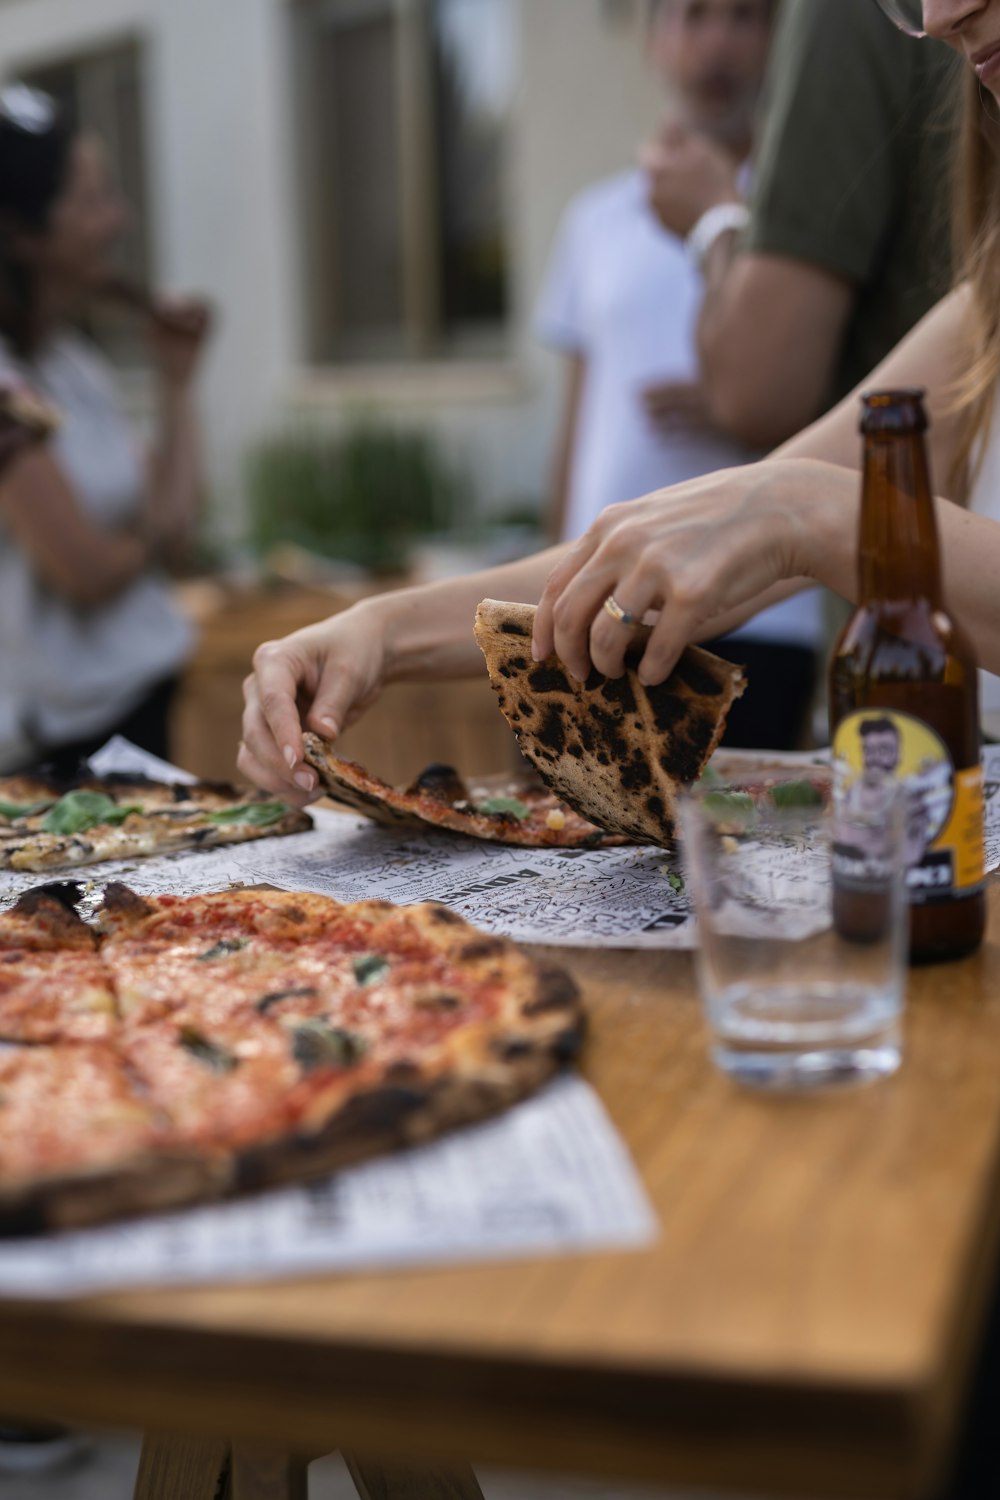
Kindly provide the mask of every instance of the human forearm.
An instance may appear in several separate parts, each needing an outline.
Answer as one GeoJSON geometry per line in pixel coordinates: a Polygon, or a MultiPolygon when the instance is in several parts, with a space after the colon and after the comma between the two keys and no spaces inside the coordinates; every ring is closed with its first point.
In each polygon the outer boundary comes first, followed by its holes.
{"type": "Polygon", "coordinates": [[[998,598],[997,579],[1000,574],[1000,523],[983,516],[972,513],[949,501],[938,500],[937,514],[943,557],[945,596],[949,609],[956,615],[973,643],[979,664],[990,672],[1000,674],[1000,602],[998,598]]]}
{"type": "Polygon", "coordinates": [[[147,527],[162,560],[172,565],[182,561],[192,533],[201,497],[201,459],[199,423],[189,385],[164,381],[161,392],[159,441],[152,465],[147,510],[147,527]]]}
{"type": "Polygon", "coordinates": [[[550,500],[547,517],[546,532],[551,542],[557,542],[563,534],[568,510],[570,484],[581,400],[586,376],[586,360],[581,354],[570,354],[567,358],[567,367],[563,414],[555,447],[550,485],[550,500]]]}
{"type": "Polygon", "coordinates": [[[376,623],[385,647],[384,681],[420,680],[431,677],[454,678],[478,674],[482,667],[482,657],[473,635],[474,610],[482,599],[490,597],[517,602],[537,603],[552,567],[567,552],[569,543],[560,545],[509,564],[465,576],[372,597],[358,608],[376,623]]]}
{"type": "MultiPolygon", "coordinates": [[[[704,639],[737,627],[753,614],[802,587],[817,582],[853,604],[858,600],[857,539],[860,481],[857,471],[829,463],[791,458],[770,460],[761,470],[766,483],[773,486],[785,505],[801,504],[804,529],[792,555],[801,561],[803,576],[775,584],[748,603],[713,618],[697,631],[692,639],[704,639]]],[[[1000,608],[996,582],[1000,566],[1000,523],[969,511],[947,499],[939,498],[935,502],[945,579],[945,594],[949,609],[956,615],[975,644],[978,660],[988,670],[1000,674],[1000,608]]]]}
{"type": "MultiPolygon", "coordinates": [[[[710,476],[687,509],[701,536],[690,547],[680,493],[700,483],[678,487],[676,508],[661,536],[677,582],[649,601],[654,608],[679,604],[692,626],[678,644],[722,634],[803,587],[820,584],[850,602],[858,601],[857,536],[860,490],[859,474],[852,468],[809,458],[775,458],[726,475],[710,476]]],[[[470,629],[477,603],[485,596],[533,603],[539,599],[554,569],[579,571],[591,545],[586,538],[488,572],[373,598],[365,605],[377,619],[386,644],[385,681],[474,675],[482,661],[470,629]]],[[[983,666],[1000,673],[1000,608],[997,604],[996,578],[1000,567],[1000,524],[939,498],[937,508],[949,602],[975,640],[983,666]]],[[[607,534],[635,508],[660,506],[668,517],[670,491],[606,511],[607,534]]],[[[591,585],[596,607],[615,589],[604,580],[591,585]]],[[[627,537],[617,544],[624,554],[627,537]]]]}
{"type": "Polygon", "coordinates": [[[94,525],[78,503],[62,472],[47,451],[39,450],[22,455],[0,489],[0,513],[5,528],[46,587],[78,609],[93,609],[115,597],[150,564],[150,550],[147,539],[136,532],[111,530],[94,525]]]}
{"type": "Polygon", "coordinates": [[[750,447],[772,449],[814,420],[823,409],[852,296],[851,285],[816,266],[776,256],[735,253],[733,243],[719,245],[707,264],[708,279],[697,330],[699,360],[714,424],[750,447]]]}
{"type": "MultiPolygon", "coordinates": [[[[852,602],[858,598],[857,545],[860,481],[856,470],[811,458],[785,457],[713,475],[607,510],[587,535],[558,561],[546,586],[536,620],[535,651],[542,656],[554,649],[578,679],[586,676],[592,664],[607,675],[619,675],[631,634],[600,607],[611,593],[623,608],[639,617],[649,610],[659,611],[640,666],[641,679],[652,684],[665,679],[686,643],[728,630],[806,579],[823,585],[852,602]]],[[[1000,571],[1000,524],[943,500],[936,501],[948,603],[974,641],[981,666],[1000,673],[1000,615],[995,581],[1000,571]]]]}

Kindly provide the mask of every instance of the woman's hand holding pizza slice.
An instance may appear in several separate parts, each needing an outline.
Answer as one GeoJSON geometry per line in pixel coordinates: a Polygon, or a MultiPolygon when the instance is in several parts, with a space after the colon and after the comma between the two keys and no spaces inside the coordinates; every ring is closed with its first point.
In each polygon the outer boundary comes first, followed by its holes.
{"type": "Polygon", "coordinates": [[[725,633],[767,604],[818,576],[820,545],[827,527],[819,524],[819,503],[811,503],[809,471],[831,466],[793,460],[781,460],[713,474],[636,500],[608,507],[551,572],[537,612],[532,652],[538,661],[555,652],[578,680],[585,680],[592,665],[605,676],[621,677],[634,624],[646,620],[653,626],[637,671],[642,684],[659,684],[668,677],[686,644],[725,633]]]}

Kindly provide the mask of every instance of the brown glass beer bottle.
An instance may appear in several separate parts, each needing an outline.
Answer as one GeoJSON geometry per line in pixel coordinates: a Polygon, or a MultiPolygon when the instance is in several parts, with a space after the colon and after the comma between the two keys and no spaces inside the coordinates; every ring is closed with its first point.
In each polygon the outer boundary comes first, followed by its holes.
{"type": "MultiPolygon", "coordinates": [[[[836,797],[863,796],[866,771],[873,788],[887,773],[902,782],[904,856],[910,912],[910,957],[916,962],[953,959],[972,952],[981,942],[985,923],[983,821],[977,670],[973,648],[944,606],[938,537],[924,438],[927,423],[921,390],[867,393],[863,398],[864,463],[859,534],[859,604],[836,644],[830,663],[829,697],[836,797]]],[[[838,931],[861,940],[875,935],[879,907],[875,887],[848,849],[838,863],[835,831],[834,916],[838,931]]]]}

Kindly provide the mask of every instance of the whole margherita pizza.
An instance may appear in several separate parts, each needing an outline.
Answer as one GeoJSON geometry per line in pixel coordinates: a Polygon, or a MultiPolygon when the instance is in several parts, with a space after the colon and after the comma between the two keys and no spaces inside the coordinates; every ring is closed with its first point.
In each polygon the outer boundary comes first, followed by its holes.
{"type": "Polygon", "coordinates": [[[92,921],[78,914],[79,888],[70,884],[36,887],[0,916],[0,1233],[33,1233],[181,1206],[319,1174],[493,1113],[533,1090],[575,1052],[583,1030],[577,987],[564,972],[537,964],[508,940],[483,934],[436,903],[399,908],[378,900],[346,906],[324,896],[259,888],[147,899],[113,882],[92,921]]]}
{"type": "Polygon", "coordinates": [[[629,842],[626,838],[596,826],[535,778],[527,766],[524,773],[464,780],[452,766],[432,764],[408,788],[396,788],[354,762],[337,758],[330,744],[311,732],[304,734],[305,760],[317,770],[322,791],[330,798],[379,823],[395,827],[430,826],[493,842],[530,847],[577,848],[603,848],[629,842]]]}
{"type": "Polygon", "coordinates": [[[0,778],[0,870],[45,872],[112,860],[160,854],[186,848],[206,848],[306,830],[313,826],[309,815],[256,791],[243,791],[222,782],[161,782],[132,774],[97,775],[85,767],[71,780],[53,778],[42,771],[0,778]]]}

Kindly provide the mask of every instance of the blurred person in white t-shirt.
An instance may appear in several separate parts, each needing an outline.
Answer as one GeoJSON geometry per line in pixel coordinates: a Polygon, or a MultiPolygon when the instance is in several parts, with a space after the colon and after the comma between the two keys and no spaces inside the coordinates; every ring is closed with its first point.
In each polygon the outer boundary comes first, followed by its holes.
{"type": "MultiPolygon", "coordinates": [[[[716,235],[733,227],[733,201],[748,185],[754,115],[770,42],[774,0],[660,0],[652,5],[647,44],[649,61],[671,99],[663,128],[666,138],[701,133],[727,153],[706,152],[706,170],[728,174],[717,194],[725,209],[704,215],[685,242],[663,229],[650,205],[647,175],[638,166],[598,183],[576,196],[564,216],[549,265],[535,321],[541,340],[567,356],[567,387],[564,416],[556,453],[551,529],[555,539],[577,538],[607,504],[758,457],[711,427],[700,388],[695,334],[703,286],[699,267],[716,235]]],[[[724,744],[788,749],[801,742],[813,690],[822,625],[819,595],[814,590],[769,609],[712,648],[747,667],[749,690],[731,712],[724,744]]]]}

